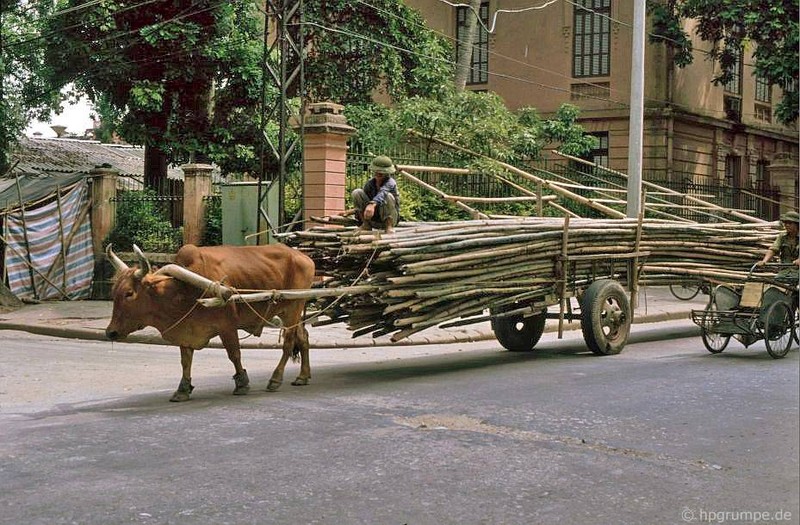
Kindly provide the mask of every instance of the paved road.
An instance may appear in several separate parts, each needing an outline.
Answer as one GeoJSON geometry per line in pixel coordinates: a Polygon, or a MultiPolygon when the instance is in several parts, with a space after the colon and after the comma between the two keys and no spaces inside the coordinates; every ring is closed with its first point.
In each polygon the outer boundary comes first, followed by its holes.
{"type": "MultiPolygon", "coordinates": [[[[285,387],[275,395],[257,390],[247,397],[230,396],[232,371],[221,350],[209,349],[196,356],[194,400],[180,405],[166,402],[179,379],[178,351],[159,346],[57,340],[18,332],[4,332],[0,398],[0,524],[226,523],[513,524],[550,523],[687,523],[689,519],[731,523],[758,512],[798,522],[798,388],[798,351],[779,361],[770,359],[760,343],[747,350],[736,344],[719,356],[706,353],[692,325],[682,322],[637,328],[622,355],[602,358],[589,355],[577,333],[559,341],[547,333],[535,353],[505,353],[493,342],[405,348],[333,349],[312,352],[313,384],[307,387],[285,387]]],[[[275,350],[249,350],[244,354],[252,381],[264,384],[279,355],[275,350]]]]}

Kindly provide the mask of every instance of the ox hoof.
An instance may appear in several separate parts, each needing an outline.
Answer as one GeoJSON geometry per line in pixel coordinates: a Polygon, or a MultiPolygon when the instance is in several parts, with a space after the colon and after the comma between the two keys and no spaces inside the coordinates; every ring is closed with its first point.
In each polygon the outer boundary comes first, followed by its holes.
{"type": "Polygon", "coordinates": [[[179,402],[188,401],[192,392],[194,387],[191,383],[191,379],[182,379],[179,384],[178,388],[170,399],[171,402],[179,402]]]}
{"type": "Polygon", "coordinates": [[[240,374],[238,373],[233,376],[233,379],[235,383],[235,388],[232,395],[245,395],[250,392],[249,379],[246,370],[242,370],[240,374]]]}
{"type": "Polygon", "coordinates": [[[291,384],[294,386],[307,386],[309,383],[309,378],[307,378],[297,377],[291,384]]]}
{"type": "Polygon", "coordinates": [[[274,392],[278,390],[282,384],[282,381],[278,381],[274,380],[271,379],[268,384],[266,390],[269,392],[274,392]]]}
{"type": "Polygon", "coordinates": [[[182,402],[190,400],[190,394],[187,392],[176,391],[170,399],[169,401],[172,402],[182,402]]]}

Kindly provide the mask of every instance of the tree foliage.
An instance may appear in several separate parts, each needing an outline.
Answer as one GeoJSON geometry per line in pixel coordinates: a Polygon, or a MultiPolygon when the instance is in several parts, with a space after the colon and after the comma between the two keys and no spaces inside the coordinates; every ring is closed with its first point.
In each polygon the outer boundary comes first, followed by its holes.
{"type": "Polygon", "coordinates": [[[31,120],[38,118],[45,120],[51,111],[59,108],[61,97],[59,90],[44,82],[40,74],[44,67],[41,27],[48,18],[53,16],[54,8],[52,2],[30,2],[22,0],[0,0],[0,43],[1,41],[0,66],[2,73],[2,87],[0,91],[0,175],[10,167],[8,155],[15,140],[31,120]]]}
{"type": "Polygon", "coordinates": [[[484,92],[460,91],[452,88],[437,97],[411,97],[390,108],[371,108],[349,111],[348,116],[359,130],[359,136],[378,151],[408,139],[407,130],[414,129],[424,141],[442,140],[507,163],[516,163],[540,157],[543,147],[557,145],[564,152],[577,155],[583,154],[593,147],[595,139],[584,134],[583,128],[576,123],[580,112],[575,106],[564,104],[551,119],[543,119],[534,108],[526,107],[514,112],[508,109],[498,95],[484,92]]]}
{"type": "Polygon", "coordinates": [[[257,88],[242,87],[243,82],[259,84],[260,43],[256,12],[251,1],[220,2],[213,0],[176,1],[150,0],[118,0],[95,3],[82,0],[65,0],[60,4],[65,13],[48,21],[46,29],[51,35],[45,48],[46,74],[50,85],[63,85],[71,82],[97,106],[104,120],[114,123],[117,132],[128,141],[156,148],[166,153],[170,161],[185,161],[193,154],[209,154],[219,128],[227,124],[228,115],[217,112],[217,104],[224,108],[225,102],[234,96],[243,105],[254,105],[259,99],[257,88]]]}
{"type": "Polygon", "coordinates": [[[708,59],[718,61],[721,72],[712,80],[716,84],[724,84],[730,81],[737,61],[742,52],[752,49],[755,74],[782,89],[783,97],[775,110],[778,120],[787,124],[796,121],[798,114],[798,46],[800,42],[800,32],[798,24],[799,9],[797,0],[755,0],[741,1],[719,0],[650,0],[649,7],[653,20],[654,41],[663,42],[675,50],[675,63],[682,68],[693,61],[694,55],[690,38],[683,28],[683,19],[693,19],[697,21],[696,34],[703,40],[712,44],[708,59]]]}
{"type": "MultiPolygon", "coordinates": [[[[389,107],[374,104],[346,107],[347,120],[357,129],[356,139],[367,153],[380,154],[404,150],[403,146],[410,143],[416,145],[418,161],[451,167],[466,167],[487,178],[498,176],[507,177],[508,173],[495,162],[480,155],[524,168],[527,162],[541,158],[544,149],[554,147],[565,153],[581,156],[597,145],[594,137],[587,135],[577,121],[579,114],[577,107],[565,104],[549,119],[542,118],[534,108],[527,107],[514,112],[510,111],[495,93],[460,91],[454,86],[437,97],[411,97],[389,107]],[[448,142],[478,155],[439,145],[441,141],[448,142]]],[[[429,192],[412,185],[404,185],[402,192],[402,213],[404,220],[459,220],[469,218],[468,214],[429,192]]],[[[475,205],[484,212],[496,214],[523,215],[532,213],[530,203],[475,205]]],[[[460,186],[449,187],[448,176],[443,176],[435,183],[440,190],[447,192],[460,186]]]]}
{"type": "Polygon", "coordinates": [[[377,92],[382,92],[395,100],[417,95],[439,93],[448,88],[452,78],[451,48],[445,39],[437,35],[427,27],[419,13],[397,0],[372,0],[368,2],[357,0],[317,0],[305,2],[304,39],[306,46],[305,69],[308,98],[312,101],[332,100],[346,105],[370,102],[377,92]]]}
{"type": "MultiPolygon", "coordinates": [[[[4,1],[4,18],[13,24],[3,23],[4,36],[31,32],[32,39],[17,38],[19,46],[13,66],[4,49],[4,74],[14,67],[33,74],[16,82],[27,90],[50,93],[50,99],[28,97],[17,104],[19,119],[7,120],[10,137],[22,129],[34,110],[45,116],[59,102],[58,89],[71,83],[95,105],[105,124],[104,137],[116,132],[126,140],[162,151],[169,162],[185,162],[194,155],[207,156],[227,170],[253,173],[260,168],[262,94],[270,107],[280,92],[273,82],[262,83],[265,4],[260,0],[105,0],[101,2],[62,0],[34,3],[20,0],[7,15],[4,1]],[[26,17],[25,6],[34,4],[59,16],[26,17]]],[[[345,104],[365,102],[381,91],[392,99],[443,90],[451,77],[450,50],[446,41],[427,29],[418,13],[396,0],[377,0],[372,3],[320,0],[305,2],[305,15],[289,24],[298,42],[303,41],[305,92],[288,92],[307,101],[333,100],[345,104]]],[[[265,123],[267,135],[277,136],[275,122],[265,123]]],[[[279,69],[278,54],[266,57],[274,70],[279,69]]]]}

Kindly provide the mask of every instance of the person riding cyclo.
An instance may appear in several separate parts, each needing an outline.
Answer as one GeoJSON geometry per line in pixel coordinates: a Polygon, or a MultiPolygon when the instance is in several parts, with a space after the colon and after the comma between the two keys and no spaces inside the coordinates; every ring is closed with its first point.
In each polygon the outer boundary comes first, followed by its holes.
{"type": "Polygon", "coordinates": [[[798,212],[791,211],[781,215],[780,220],[785,230],[779,234],[772,245],[765,254],[762,260],[758,262],[758,266],[763,266],[769,263],[777,254],[782,264],[789,264],[793,267],[781,269],[776,276],[776,279],[788,283],[797,283],[800,275],[798,271],[800,267],[800,254],[798,250],[798,242],[800,215],[798,212]]]}
{"type": "MultiPolygon", "coordinates": [[[[790,267],[782,268],[775,276],[776,281],[789,285],[792,289],[792,304],[796,309],[798,301],[798,290],[800,286],[800,253],[798,247],[800,213],[793,211],[781,214],[780,219],[784,229],[777,237],[757,266],[763,266],[771,262],[777,254],[780,264],[791,265],[790,267]]],[[[764,302],[768,303],[772,302],[765,295],[764,302]]]]}

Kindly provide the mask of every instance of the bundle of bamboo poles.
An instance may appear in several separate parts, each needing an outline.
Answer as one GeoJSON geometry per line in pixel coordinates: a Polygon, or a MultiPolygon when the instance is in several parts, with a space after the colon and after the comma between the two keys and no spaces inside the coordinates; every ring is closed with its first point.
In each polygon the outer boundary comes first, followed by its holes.
{"type": "Polygon", "coordinates": [[[452,325],[486,320],[486,311],[510,313],[557,304],[565,291],[578,293],[596,278],[610,276],[625,282],[629,269],[635,267],[639,284],[666,284],[698,278],[715,282],[742,282],[753,263],[761,258],[778,233],[776,223],[731,223],[701,224],[658,220],[612,219],[515,218],[434,223],[403,223],[391,235],[330,224],[291,234],[287,241],[314,259],[325,289],[370,285],[368,293],[346,293],[318,299],[317,304],[321,313],[314,324],[346,322],[355,335],[371,334],[375,337],[392,333],[392,340],[399,340],[423,329],[448,322],[452,325]],[[634,258],[634,266],[619,263],[619,259],[631,254],[643,254],[634,258]]]}

